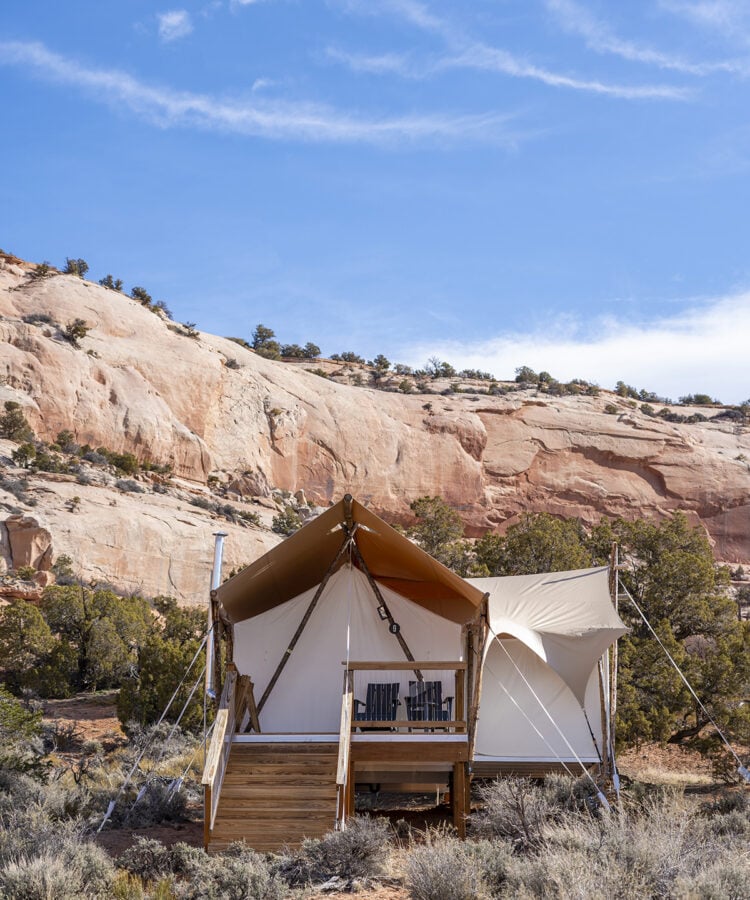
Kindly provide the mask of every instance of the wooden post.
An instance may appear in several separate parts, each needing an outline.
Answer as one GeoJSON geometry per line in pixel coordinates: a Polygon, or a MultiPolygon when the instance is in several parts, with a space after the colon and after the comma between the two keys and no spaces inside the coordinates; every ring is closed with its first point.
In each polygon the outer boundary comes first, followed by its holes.
{"type": "Polygon", "coordinates": [[[601,760],[601,774],[607,781],[610,777],[610,772],[608,744],[608,727],[607,704],[609,699],[607,694],[603,676],[604,668],[601,658],[598,667],[600,702],[600,712],[602,743],[601,760]]]}
{"type": "MultiPolygon", "coordinates": [[[[465,721],[466,717],[465,710],[465,680],[466,674],[464,670],[457,669],[455,673],[455,719],[459,721],[465,721]]],[[[466,725],[456,727],[456,732],[466,732],[466,725]]]]}
{"type": "Polygon", "coordinates": [[[465,839],[466,835],[466,768],[465,764],[461,762],[456,762],[453,767],[453,773],[451,791],[451,800],[453,823],[461,839],[465,839]]]}
{"type": "Polygon", "coordinates": [[[251,679],[249,682],[247,695],[248,701],[249,724],[256,733],[261,733],[258,711],[254,696],[254,685],[251,679]]]}
{"type": "Polygon", "coordinates": [[[350,758],[347,776],[346,793],[345,818],[349,818],[355,815],[355,801],[356,793],[355,789],[356,785],[355,778],[355,766],[354,761],[350,758]]]}
{"type": "Polygon", "coordinates": [[[203,836],[204,850],[208,851],[211,835],[211,826],[210,826],[212,802],[211,785],[204,785],[204,823],[203,836]]]}
{"type": "Polygon", "coordinates": [[[485,646],[489,630],[489,595],[487,592],[483,599],[475,626],[472,630],[472,644],[471,649],[473,669],[473,681],[470,705],[468,713],[469,762],[473,761],[482,685],[484,654],[485,646]]]}
{"type": "Polygon", "coordinates": [[[289,658],[306,626],[325,588],[339,561],[350,545],[351,539],[347,533],[345,541],[328,569],[309,605],[298,627],[282,657],[257,706],[258,715],[261,711],[287,663],[289,658]]]}

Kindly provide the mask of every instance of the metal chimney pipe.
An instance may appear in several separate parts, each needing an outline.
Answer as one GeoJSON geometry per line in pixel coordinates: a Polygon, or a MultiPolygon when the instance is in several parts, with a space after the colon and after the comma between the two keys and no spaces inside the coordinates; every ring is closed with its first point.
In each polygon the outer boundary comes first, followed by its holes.
{"type": "Polygon", "coordinates": [[[211,578],[211,593],[208,606],[206,657],[205,688],[206,695],[213,700],[216,696],[214,677],[214,645],[212,603],[212,594],[221,585],[221,574],[224,538],[228,535],[222,531],[214,533],[215,541],[213,566],[211,578]]]}

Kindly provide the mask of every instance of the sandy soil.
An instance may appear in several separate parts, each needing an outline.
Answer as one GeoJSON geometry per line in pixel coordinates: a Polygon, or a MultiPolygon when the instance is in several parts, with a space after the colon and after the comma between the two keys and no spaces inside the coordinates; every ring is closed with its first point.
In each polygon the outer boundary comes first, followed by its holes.
{"type": "Polygon", "coordinates": [[[96,740],[101,742],[106,750],[110,750],[126,739],[117,716],[116,709],[117,691],[107,691],[94,694],[83,694],[64,700],[46,700],[44,707],[44,719],[76,726],[76,740],[82,742],[88,740],[96,740]]]}

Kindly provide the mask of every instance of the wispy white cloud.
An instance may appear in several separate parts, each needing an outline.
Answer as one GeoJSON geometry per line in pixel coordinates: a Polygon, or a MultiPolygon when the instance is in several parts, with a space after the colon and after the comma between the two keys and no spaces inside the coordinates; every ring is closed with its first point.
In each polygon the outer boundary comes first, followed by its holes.
{"type": "Polygon", "coordinates": [[[501,378],[510,378],[519,366],[528,365],[538,371],[546,370],[562,381],[580,377],[610,388],[619,380],[674,398],[694,392],[708,393],[724,401],[737,403],[747,399],[750,392],[750,357],[747,353],[747,336],[750,332],[750,292],[717,299],[691,307],[675,315],[650,322],[635,322],[611,317],[583,326],[566,317],[559,321],[551,321],[543,329],[522,333],[504,333],[480,342],[449,342],[414,345],[401,351],[401,356],[415,366],[421,366],[429,356],[436,355],[458,368],[472,368],[492,372],[501,378]]]}
{"type": "Polygon", "coordinates": [[[659,4],[663,9],[687,19],[698,25],[708,26],[730,36],[748,38],[747,29],[750,19],[750,8],[745,0],[659,0],[659,4]]]}
{"type": "MultiPolygon", "coordinates": [[[[388,53],[379,55],[372,55],[351,53],[329,45],[326,49],[326,57],[335,62],[343,64],[355,72],[377,74],[392,73],[407,77],[419,77],[420,73],[405,54],[388,53]]],[[[423,68],[421,74],[425,74],[423,68]]]]}
{"type": "Polygon", "coordinates": [[[253,83],[251,89],[253,93],[264,90],[275,85],[277,83],[273,80],[268,78],[261,77],[256,79],[253,83]]]}
{"type": "Polygon", "coordinates": [[[149,85],[122,71],[91,68],[49,50],[41,43],[17,42],[0,42],[0,64],[16,65],[34,72],[54,82],[76,86],[89,92],[96,98],[127,109],[161,127],[195,127],[274,139],[288,139],[321,142],[348,142],[391,143],[422,140],[487,141],[511,147],[515,146],[527,136],[513,126],[513,116],[493,113],[473,115],[419,114],[365,118],[321,104],[277,100],[264,102],[258,99],[226,99],[215,96],[149,85]]]}
{"type": "Polygon", "coordinates": [[[702,76],[721,71],[747,75],[749,67],[747,63],[739,60],[725,60],[714,62],[696,62],[621,38],[614,33],[609,25],[591,14],[586,8],[572,0],[545,0],[547,8],[552,12],[566,31],[583,37],[588,47],[597,53],[614,55],[629,61],[652,65],[659,68],[698,76],[702,76]]]}
{"type": "Polygon", "coordinates": [[[668,100],[687,100],[692,94],[687,89],[666,85],[632,85],[616,84],[595,79],[582,79],[553,71],[528,62],[502,49],[478,42],[465,45],[463,49],[454,55],[445,57],[440,63],[441,68],[459,67],[498,72],[516,78],[536,80],[551,87],[570,89],[623,99],[668,100]]]}
{"type": "Polygon", "coordinates": [[[514,78],[534,80],[551,87],[568,89],[624,99],[686,100],[691,95],[689,90],[669,85],[631,85],[610,83],[597,79],[580,78],[537,65],[509,51],[469,37],[456,25],[434,14],[428,6],[418,0],[384,0],[380,3],[364,3],[360,0],[346,0],[345,7],[352,12],[368,14],[390,13],[421,30],[440,37],[446,49],[437,60],[418,67],[388,55],[374,58],[363,55],[338,52],[338,60],[356,71],[387,72],[411,77],[454,68],[461,68],[501,73],[514,78]]]}
{"type": "Polygon", "coordinates": [[[160,39],[165,42],[171,42],[187,36],[193,31],[193,27],[190,15],[187,11],[183,9],[172,10],[157,14],[158,32],[160,39]]]}

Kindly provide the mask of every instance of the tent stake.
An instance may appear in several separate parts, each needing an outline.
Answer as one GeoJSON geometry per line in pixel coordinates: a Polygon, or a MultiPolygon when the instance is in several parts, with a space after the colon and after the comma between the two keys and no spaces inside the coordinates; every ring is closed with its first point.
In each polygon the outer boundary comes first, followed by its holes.
{"type": "Polygon", "coordinates": [[[286,665],[320,598],[331,576],[334,572],[339,561],[351,544],[353,547],[353,539],[347,532],[345,540],[318,587],[297,629],[281,659],[257,706],[257,713],[260,714],[269,696],[286,665]]]}

